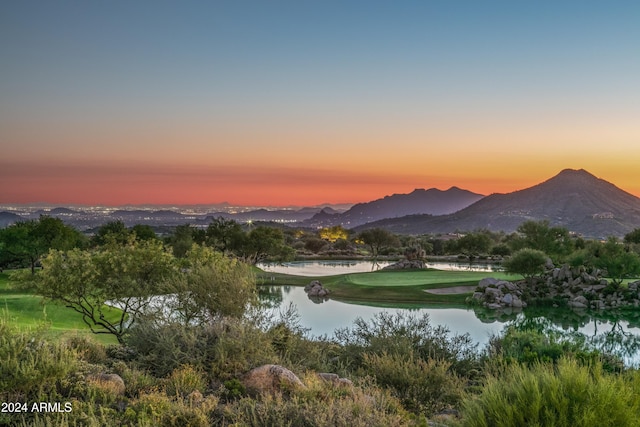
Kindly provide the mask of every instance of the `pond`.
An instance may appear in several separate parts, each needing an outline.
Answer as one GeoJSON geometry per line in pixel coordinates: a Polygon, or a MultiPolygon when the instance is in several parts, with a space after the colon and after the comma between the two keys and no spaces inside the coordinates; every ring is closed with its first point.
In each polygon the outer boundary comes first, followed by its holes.
{"type": "MultiPolygon", "coordinates": [[[[375,271],[394,263],[394,261],[381,261],[375,262],[368,260],[315,260],[313,261],[299,261],[280,263],[260,263],[256,266],[263,270],[269,272],[288,274],[293,275],[318,277],[343,274],[375,271]]],[[[452,271],[476,271],[487,272],[498,271],[502,268],[496,264],[445,262],[428,262],[426,267],[452,271]]]]}
{"type": "Polygon", "coordinates": [[[372,319],[376,314],[384,311],[392,313],[404,312],[420,316],[427,313],[433,325],[442,325],[448,328],[453,336],[468,333],[481,349],[488,343],[491,336],[498,334],[508,325],[527,323],[544,332],[554,331],[569,335],[580,336],[594,347],[621,356],[628,366],[640,366],[640,313],[626,312],[612,312],[588,313],[559,308],[529,309],[519,313],[507,312],[498,313],[480,308],[398,305],[385,307],[343,302],[329,299],[323,302],[315,302],[308,298],[303,288],[288,286],[260,286],[260,299],[276,314],[279,310],[284,311],[290,306],[294,307],[298,313],[300,326],[307,329],[311,336],[325,336],[332,337],[335,329],[353,326],[354,320],[359,317],[365,320],[372,319]]]}

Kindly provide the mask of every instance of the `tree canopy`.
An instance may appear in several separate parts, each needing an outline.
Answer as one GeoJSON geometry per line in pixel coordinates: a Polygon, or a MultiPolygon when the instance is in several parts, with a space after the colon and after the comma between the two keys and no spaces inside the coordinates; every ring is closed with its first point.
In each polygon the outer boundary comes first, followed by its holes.
{"type": "Polygon", "coordinates": [[[517,250],[527,248],[538,250],[543,252],[556,260],[570,253],[572,249],[572,243],[571,238],[567,229],[562,227],[551,227],[548,220],[542,221],[527,221],[521,224],[517,229],[520,236],[512,240],[510,244],[513,250],[517,250]]]}
{"type": "Polygon", "coordinates": [[[126,245],[110,244],[91,250],[74,249],[69,251],[52,250],[42,261],[43,269],[33,278],[38,294],[55,301],[59,301],[82,315],[83,320],[95,334],[112,334],[121,342],[126,331],[151,304],[154,296],[159,294],[163,283],[178,271],[173,256],[165,250],[160,242],[155,240],[140,242],[130,239],[126,245]],[[119,315],[111,307],[120,309],[119,315]]]}
{"type": "Polygon", "coordinates": [[[543,273],[548,256],[540,250],[525,248],[514,253],[508,260],[503,263],[506,272],[516,274],[522,275],[525,279],[530,280],[537,275],[543,273]]]}
{"type": "Polygon", "coordinates": [[[607,275],[612,279],[614,285],[620,285],[624,279],[640,275],[640,256],[627,248],[615,238],[611,237],[602,245],[596,246],[593,254],[594,258],[593,262],[596,267],[601,268],[607,271],[607,275]]]}
{"type": "Polygon", "coordinates": [[[25,263],[30,267],[32,274],[40,260],[50,249],[66,250],[83,245],[84,240],[82,235],[72,227],[66,225],[59,219],[42,215],[38,220],[18,222],[0,231],[0,262],[6,265],[12,262],[25,263]]]}
{"type": "Polygon", "coordinates": [[[369,246],[373,257],[377,257],[381,248],[387,247],[400,247],[400,240],[394,234],[387,230],[380,228],[374,228],[363,231],[358,235],[357,239],[362,241],[365,244],[369,246]]]}

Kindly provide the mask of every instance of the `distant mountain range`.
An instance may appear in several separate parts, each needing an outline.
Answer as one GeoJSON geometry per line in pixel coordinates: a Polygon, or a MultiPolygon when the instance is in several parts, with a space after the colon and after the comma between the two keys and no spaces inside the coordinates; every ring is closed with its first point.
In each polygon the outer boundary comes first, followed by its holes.
{"type": "Polygon", "coordinates": [[[468,231],[481,228],[497,231],[513,232],[525,220],[547,220],[553,225],[562,226],[585,237],[602,238],[609,236],[622,236],[635,228],[640,227],[640,198],[626,192],[606,181],[598,178],[586,171],[566,169],[554,177],[542,183],[526,189],[506,194],[492,194],[453,214],[439,216],[417,215],[394,219],[387,219],[370,223],[357,229],[381,227],[397,233],[409,234],[446,233],[458,230],[468,231]]]}
{"type": "Polygon", "coordinates": [[[467,207],[485,196],[455,187],[451,188],[445,191],[433,188],[428,190],[416,189],[408,194],[395,194],[369,202],[356,204],[344,213],[337,213],[329,212],[325,209],[303,223],[315,227],[341,225],[347,228],[352,228],[381,219],[402,217],[415,214],[443,215],[453,213],[467,207]]]}
{"type": "Polygon", "coordinates": [[[192,209],[157,209],[75,210],[61,207],[47,210],[31,210],[0,212],[0,227],[5,227],[17,221],[38,218],[41,213],[57,217],[81,230],[90,230],[108,221],[121,220],[127,225],[144,224],[169,227],[187,223],[202,227],[208,225],[212,219],[220,216],[242,222],[255,222],[270,221],[312,228],[339,225],[358,231],[368,228],[381,227],[400,234],[446,233],[484,228],[496,231],[512,232],[525,220],[547,220],[553,225],[558,225],[589,238],[620,237],[640,226],[640,199],[597,177],[584,170],[566,169],[547,181],[529,188],[506,194],[495,194],[484,196],[454,187],[444,191],[436,189],[417,189],[407,194],[394,194],[380,199],[354,205],[347,210],[337,210],[330,207],[312,207],[297,209],[254,209],[246,212],[218,211],[204,211],[196,212],[192,209]]]}

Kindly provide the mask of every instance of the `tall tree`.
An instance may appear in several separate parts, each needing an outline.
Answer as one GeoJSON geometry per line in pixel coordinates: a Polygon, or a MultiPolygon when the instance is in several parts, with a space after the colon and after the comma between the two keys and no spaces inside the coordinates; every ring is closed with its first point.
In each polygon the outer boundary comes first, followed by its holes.
{"type": "Polygon", "coordinates": [[[219,217],[212,220],[206,231],[206,239],[207,245],[211,246],[225,254],[233,251],[242,245],[246,237],[245,233],[236,221],[222,217],[219,217]]]}
{"type": "Polygon", "coordinates": [[[204,247],[194,244],[183,261],[184,268],[180,274],[173,277],[168,283],[167,292],[175,297],[167,300],[167,305],[175,315],[186,324],[196,323],[201,324],[210,322],[218,316],[241,317],[250,304],[256,304],[256,289],[254,276],[249,265],[233,258],[228,257],[208,247],[204,247]]]}
{"type": "Polygon", "coordinates": [[[155,232],[151,226],[143,224],[135,224],[131,229],[132,232],[135,233],[135,238],[138,240],[153,240],[158,238],[155,232]]]}
{"type": "Polygon", "coordinates": [[[140,242],[130,239],[126,245],[120,245],[114,242],[90,251],[76,249],[68,251],[53,250],[42,261],[43,269],[35,275],[34,282],[37,292],[41,295],[52,300],[61,302],[66,306],[81,314],[83,320],[95,334],[113,334],[122,344],[124,335],[129,327],[149,308],[154,296],[159,294],[163,288],[163,283],[176,273],[175,262],[171,254],[164,250],[161,242],[156,240],[140,242]],[[110,306],[118,308],[119,313],[110,306]]]}
{"type": "Polygon", "coordinates": [[[394,234],[387,230],[380,228],[374,228],[368,230],[362,231],[357,238],[370,247],[372,255],[375,259],[378,255],[380,250],[385,247],[400,247],[400,240],[394,234]]]}
{"type": "Polygon", "coordinates": [[[468,256],[470,261],[472,261],[474,257],[480,254],[485,254],[489,251],[492,241],[488,233],[479,231],[468,233],[458,239],[456,243],[459,251],[468,256]]]}
{"type": "Polygon", "coordinates": [[[185,224],[177,226],[174,233],[169,240],[171,245],[173,249],[173,254],[178,258],[185,257],[187,253],[191,248],[194,242],[193,238],[193,234],[194,228],[189,224],[185,224]]]}
{"type": "Polygon", "coordinates": [[[527,221],[521,224],[517,229],[519,236],[514,238],[510,241],[510,245],[514,251],[525,248],[540,250],[556,260],[568,255],[572,249],[572,243],[571,238],[567,229],[562,227],[551,227],[548,220],[542,221],[527,221]]]}
{"type": "Polygon", "coordinates": [[[610,237],[605,243],[595,247],[594,252],[594,265],[599,268],[606,270],[609,278],[611,278],[614,285],[619,286],[625,278],[637,277],[640,273],[640,256],[636,253],[630,250],[622,244],[614,237],[610,237]]]}
{"type": "Polygon", "coordinates": [[[251,264],[255,264],[268,258],[272,258],[281,261],[287,260],[293,258],[294,250],[285,243],[285,239],[282,230],[277,228],[264,226],[259,226],[249,232],[246,239],[237,251],[237,255],[246,262],[251,264]]]}
{"type": "Polygon", "coordinates": [[[125,225],[123,221],[117,220],[108,222],[100,226],[92,238],[92,244],[95,246],[99,246],[114,242],[121,245],[127,244],[132,232],[125,225]]]}
{"type": "Polygon", "coordinates": [[[4,262],[25,262],[30,266],[32,274],[41,258],[51,249],[67,250],[82,245],[83,241],[82,235],[72,227],[66,225],[59,219],[42,215],[39,219],[16,223],[0,231],[0,249],[3,253],[0,257],[4,262]]]}

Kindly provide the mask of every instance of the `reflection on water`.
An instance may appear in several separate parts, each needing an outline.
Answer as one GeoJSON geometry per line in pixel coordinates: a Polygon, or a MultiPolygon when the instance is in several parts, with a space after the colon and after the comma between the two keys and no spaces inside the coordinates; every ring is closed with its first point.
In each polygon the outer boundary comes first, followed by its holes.
{"type": "Polygon", "coordinates": [[[300,261],[280,263],[260,263],[256,266],[265,271],[270,272],[304,276],[311,276],[316,277],[352,273],[376,271],[392,263],[388,261],[380,261],[376,262],[372,261],[340,260],[334,260],[330,261],[300,261]]]}
{"type": "Polygon", "coordinates": [[[412,312],[418,315],[428,313],[433,324],[446,326],[454,334],[467,334],[482,347],[489,342],[490,337],[501,332],[506,327],[511,325],[521,328],[534,328],[547,335],[552,332],[583,340],[594,348],[620,356],[628,366],[640,366],[640,312],[620,311],[594,312],[583,312],[557,308],[531,308],[521,312],[498,312],[480,308],[450,308],[398,305],[390,304],[386,307],[352,304],[331,300],[318,305],[310,300],[301,287],[281,286],[259,286],[259,295],[266,307],[276,312],[292,305],[296,308],[299,315],[300,326],[309,330],[311,335],[318,336],[325,335],[331,337],[336,329],[352,326],[356,318],[360,317],[367,321],[373,318],[375,314],[385,311],[392,313],[403,312],[412,312]]]}
{"type": "Polygon", "coordinates": [[[330,299],[318,305],[309,299],[302,287],[282,286],[259,286],[259,294],[261,301],[266,301],[269,307],[276,312],[280,309],[284,309],[291,304],[298,310],[300,326],[309,330],[312,336],[321,336],[325,335],[331,337],[336,329],[352,326],[354,321],[359,317],[369,321],[376,314],[384,311],[392,313],[403,312],[412,312],[418,315],[428,313],[433,323],[447,326],[453,334],[460,334],[469,333],[475,341],[483,345],[488,343],[490,336],[500,332],[504,325],[500,323],[483,323],[477,318],[472,310],[465,308],[448,308],[419,306],[385,307],[351,304],[330,299]],[[280,306],[275,305],[275,301],[280,301],[280,306]]]}
{"type": "MultiPolygon", "coordinates": [[[[268,272],[317,277],[353,273],[376,271],[394,263],[395,262],[389,261],[345,260],[319,260],[317,261],[298,261],[282,263],[260,263],[256,265],[263,270],[268,272]]],[[[451,271],[477,271],[484,272],[501,271],[501,266],[494,264],[466,263],[449,262],[429,262],[426,267],[451,271]]]]}

